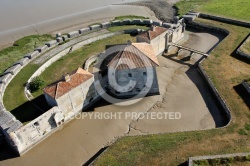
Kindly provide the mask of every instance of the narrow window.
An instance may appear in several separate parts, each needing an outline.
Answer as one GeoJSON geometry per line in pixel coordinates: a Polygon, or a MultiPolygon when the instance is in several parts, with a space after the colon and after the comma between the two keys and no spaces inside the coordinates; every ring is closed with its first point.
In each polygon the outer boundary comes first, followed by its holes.
{"type": "Polygon", "coordinates": [[[132,77],[132,74],[130,73],[128,73],[128,77],[132,77]]]}
{"type": "Polygon", "coordinates": [[[148,74],[145,72],[143,72],[143,75],[146,76],[148,74]]]}

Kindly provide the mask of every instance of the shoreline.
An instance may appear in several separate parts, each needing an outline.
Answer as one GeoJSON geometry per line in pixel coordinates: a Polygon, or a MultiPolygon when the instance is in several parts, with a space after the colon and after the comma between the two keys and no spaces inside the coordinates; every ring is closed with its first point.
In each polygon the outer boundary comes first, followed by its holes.
{"type": "Polygon", "coordinates": [[[139,6],[123,5],[108,5],[110,6],[99,7],[101,8],[94,9],[65,16],[33,24],[2,32],[0,32],[0,49],[10,46],[17,40],[23,37],[31,35],[51,34],[54,35],[59,32],[64,33],[81,28],[86,27],[90,24],[100,22],[111,21],[114,17],[118,16],[133,15],[143,16],[148,17],[153,20],[159,20],[155,16],[154,12],[146,7],[139,6]]]}

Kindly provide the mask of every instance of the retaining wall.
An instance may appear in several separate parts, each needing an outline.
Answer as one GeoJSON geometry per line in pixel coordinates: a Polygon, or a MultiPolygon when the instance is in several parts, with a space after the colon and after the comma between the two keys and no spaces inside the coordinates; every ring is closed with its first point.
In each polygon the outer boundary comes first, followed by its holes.
{"type": "Polygon", "coordinates": [[[0,83],[2,83],[6,85],[7,86],[14,77],[12,74],[8,73],[0,77],[0,83]]]}
{"type": "Polygon", "coordinates": [[[24,67],[25,66],[30,62],[29,58],[25,57],[24,58],[20,60],[15,63],[14,64],[14,65],[19,64],[24,67]]]}
{"type": "Polygon", "coordinates": [[[14,64],[13,66],[7,69],[4,73],[4,74],[8,74],[9,73],[13,75],[16,75],[22,68],[23,67],[19,64],[14,64]]]}
{"type": "Polygon", "coordinates": [[[248,42],[250,46],[250,33],[243,42],[238,48],[236,51],[237,54],[249,60],[250,60],[250,54],[248,54],[242,51],[243,48],[248,42]]]}
{"type": "Polygon", "coordinates": [[[71,32],[67,34],[68,38],[72,38],[70,39],[78,37],[80,35],[79,32],[80,31],[74,31],[72,32],[71,32]]]}
{"type": "Polygon", "coordinates": [[[38,55],[39,57],[40,52],[39,54],[39,51],[34,51],[30,53],[29,53],[24,56],[25,59],[26,57],[30,59],[35,59],[38,55]]]}
{"type": "Polygon", "coordinates": [[[250,28],[250,22],[246,22],[232,19],[221,17],[207,14],[201,13],[200,12],[199,17],[206,19],[208,19],[222,22],[231,24],[241,26],[250,28]]]}
{"type": "Polygon", "coordinates": [[[196,22],[187,22],[186,26],[187,24],[187,26],[196,28],[205,29],[212,31],[218,32],[223,34],[228,35],[229,33],[229,31],[225,29],[217,27],[216,27],[202,23],[196,22]]]}
{"type": "Polygon", "coordinates": [[[194,161],[202,160],[217,159],[228,158],[237,157],[235,158],[240,157],[245,157],[249,155],[250,155],[250,153],[237,153],[233,154],[230,154],[220,155],[206,156],[202,156],[190,157],[188,162],[188,166],[194,166],[194,161]]]}
{"type": "Polygon", "coordinates": [[[57,40],[52,40],[44,44],[47,45],[49,47],[53,47],[57,45],[58,45],[58,44],[57,40]]]}
{"type": "Polygon", "coordinates": [[[81,34],[82,35],[87,33],[91,31],[90,28],[83,28],[79,30],[79,34],[81,34]]]}
{"type": "Polygon", "coordinates": [[[38,51],[39,53],[43,53],[47,51],[48,50],[48,46],[46,45],[42,45],[44,46],[41,46],[35,49],[34,51],[38,51]]]}
{"type": "MultiPolygon", "coordinates": [[[[225,127],[229,125],[231,121],[231,114],[230,110],[226,104],[225,100],[221,97],[217,89],[212,82],[210,78],[207,74],[202,66],[202,62],[206,59],[203,59],[198,65],[198,70],[207,83],[220,104],[225,112],[229,122],[225,127]]],[[[215,31],[219,33],[221,33],[227,36],[228,34],[229,36],[229,31],[225,29],[217,27],[214,27],[206,24],[195,22],[187,22],[187,26],[189,26],[197,28],[206,29],[211,31],[215,31]]]]}
{"type": "Polygon", "coordinates": [[[92,25],[91,27],[90,25],[90,30],[94,31],[95,30],[100,30],[102,28],[101,25],[92,25]]]}
{"type": "MultiPolygon", "coordinates": [[[[207,74],[203,68],[201,64],[204,61],[202,60],[198,66],[198,70],[206,81],[213,93],[215,95],[219,102],[226,114],[229,122],[231,121],[231,114],[230,110],[227,106],[225,101],[220,95],[217,89],[212,82],[210,78],[207,74]]],[[[227,125],[228,126],[230,123],[227,124],[227,125]]]]}
{"type": "Polygon", "coordinates": [[[0,83],[0,93],[1,101],[0,102],[3,106],[2,101],[2,97],[4,94],[5,89],[5,85],[2,83],[0,83]]]}
{"type": "Polygon", "coordinates": [[[104,22],[106,23],[102,23],[101,26],[103,28],[108,28],[112,25],[111,24],[110,22],[104,22]]]}
{"type": "Polygon", "coordinates": [[[250,95],[250,85],[245,81],[243,81],[242,84],[244,88],[245,88],[249,95],[250,95]]]}
{"type": "Polygon", "coordinates": [[[98,58],[99,57],[95,55],[93,56],[92,56],[86,60],[86,61],[84,65],[84,70],[88,71],[90,65],[95,62],[98,58]]]}

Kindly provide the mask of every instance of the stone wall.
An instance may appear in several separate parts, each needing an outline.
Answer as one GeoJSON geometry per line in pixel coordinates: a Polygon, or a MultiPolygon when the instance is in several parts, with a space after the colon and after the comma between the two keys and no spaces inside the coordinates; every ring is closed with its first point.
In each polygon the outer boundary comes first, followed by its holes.
{"type": "Polygon", "coordinates": [[[22,68],[23,67],[19,64],[14,64],[13,66],[7,69],[4,73],[4,74],[8,74],[9,73],[13,75],[16,75],[22,68]]]}
{"type": "Polygon", "coordinates": [[[205,80],[209,86],[213,93],[216,97],[223,109],[223,110],[226,114],[227,118],[229,122],[226,126],[228,126],[230,124],[231,120],[231,112],[227,105],[225,100],[221,97],[217,89],[212,82],[210,78],[207,74],[203,68],[201,64],[202,64],[203,60],[199,63],[198,68],[198,70],[205,80]]]}
{"type": "Polygon", "coordinates": [[[250,85],[245,81],[243,81],[242,84],[244,88],[245,88],[249,95],[250,95],[250,85]]]}
{"type": "Polygon", "coordinates": [[[79,30],[79,34],[81,34],[82,35],[87,33],[90,32],[90,28],[83,28],[79,30]]]}
{"type": "Polygon", "coordinates": [[[228,35],[229,33],[229,31],[225,29],[217,27],[212,26],[207,24],[196,22],[187,22],[187,26],[192,27],[203,29],[207,29],[208,30],[217,32],[221,33],[225,35],[228,35]]]}
{"type": "Polygon", "coordinates": [[[234,154],[230,154],[218,155],[208,156],[204,156],[190,157],[188,162],[188,166],[192,166],[196,165],[194,163],[195,161],[204,160],[215,159],[230,158],[245,157],[250,155],[250,153],[238,153],[234,154]]]}
{"type": "MultiPolygon", "coordinates": [[[[221,97],[217,89],[212,82],[212,81],[202,66],[202,61],[203,63],[204,59],[199,63],[198,68],[198,70],[209,86],[213,93],[216,97],[223,109],[227,117],[229,122],[225,127],[226,127],[230,124],[231,120],[231,112],[227,105],[226,104],[225,100],[221,97]]],[[[225,35],[229,35],[229,31],[225,29],[217,27],[216,27],[202,23],[195,22],[191,21],[193,22],[187,22],[187,26],[203,29],[204,29],[217,32],[225,35]]]]}
{"type": "Polygon", "coordinates": [[[85,64],[84,65],[84,70],[88,71],[90,65],[94,63],[96,60],[97,62],[98,56],[94,55],[95,56],[92,56],[86,60],[85,64]]]}
{"type": "MultiPolygon", "coordinates": [[[[68,35],[60,36],[57,37],[56,40],[49,41],[42,46],[36,49],[32,52],[27,54],[20,60],[15,63],[10,69],[6,70],[5,75],[1,76],[0,79],[0,128],[6,138],[8,142],[20,155],[27,151],[34,146],[58,129],[58,118],[60,122],[61,115],[63,115],[61,110],[57,107],[54,107],[45,113],[29,123],[27,125],[23,126],[20,121],[16,120],[14,116],[10,112],[4,111],[6,110],[3,103],[2,98],[4,94],[5,89],[11,81],[22,68],[42,54],[48,51],[52,48],[56,46],[64,41],[72,39],[101,28],[106,28],[112,25],[112,23],[102,23],[104,24],[95,27],[82,29],[68,33],[68,35]]],[[[72,46],[67,43],[64,44],[66,49],[63,50],[54,56],[41,66],[31,77],[28,82],[30,82],[34,77],[38,76],[49,66],[56,61],[70,52],[78,49],[85,45],[89,44],[98,40],[117,35],[125,33],[123,32],[115,32],[113,33],[109,33],[93,38],[88,39],[80,42],[72,46]]],[[[162,22],[159,22],[146,19],[144,20],[138,20],[126,20],[120,21],[122,25],[128,24],[151,25],[153,24],[158,25],[162,25],[162,22]]],[[[87,96],[88,100],[83,103],[83,108],[86,108],[94,103],[100,99],[100,95],[94,93],[94,96],[87,96]]],[[[93,59],[88,62],[88,67],[92,63],[93,59]]],[[[79,112],[74,112],[71,116],[72,117],[79,112]]],[[[70,116],[68,116],[67,121],[71,120],[70,116]]],[[[98,87],[98,82],[94,84],[98,87]]],[[[25,91],[27,91],[27,87],[25,87],[25,91]]],[[[92,95],[92,93],[88,93],[92,95]]]]}
{"type": "Polygon", "coordinates": [[[108,69],[109,74],[111,75],[115,74],[115,76],[108,79],[109,83],[109,91],[115,95],[116,96],[120,97],[138,95],[142,95],[159,93],[159,91],[157,75],[155,67],[150,67],[146,68],[127,69],[115,71],[117,70],[110,68],[108,69]],[[119,86],[124,84],[127,85],[125,89],[124,86],[119,86]],[[118,79],[122,77],[122,80],[118,79]],[[126,79],[126,80],[123,79],[127,78],[126,79]]]}
{"type": "Polygon", "coordinates": [[[237,54],[249,60],[250,60],[250,54],[246,53],[242,51],[243,48],[248,42],[250,46],[250,33],[243,42],[238,48],[236,51],[237,54]]]}
{"type": "Polygon", "coordinates": [[[208,19],[222,22],[231,24],[245,27],[250,28],[250,22],[246,22],[232,19],[221,17],[207,14],[201,13],[200,12],[199,17],[206,19],[208,19]]]}
{"type": "Polygon", "coordinates": [[[102,28],[101,25],[92,25],[91,27],[90,25],[90,30],[94,31],[95,30],[100,30],[102,28]]]}

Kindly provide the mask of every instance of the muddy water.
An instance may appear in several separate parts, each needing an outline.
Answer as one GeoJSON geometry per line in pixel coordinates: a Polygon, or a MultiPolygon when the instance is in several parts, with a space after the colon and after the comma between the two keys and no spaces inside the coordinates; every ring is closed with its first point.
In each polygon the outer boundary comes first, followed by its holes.
{"type": "MultiPolygon", "coordinates": [[[[120,107],[108,104],[104,101],[100,101],[94,108],[95,112],[115,112],[119,111],[142,112],[146,112],[153,106],[156,101],[161,101],[161,98],[167,98],[167,102],[163,103],[164,107],[158,108],[154,108],[158,111],[177,111],[181,112],[185,118],[181,121],[165,121],[141,120],[131,125],[136,129],[150,133],[203,129],[215,128],[223,125],[223,115],[220,114],[218,105],[216,101],[203,80],[194,68],[190,70],[188,66],[173,59],[159,57],[161,64],[157,72],[158,73],[161,95],[147,97],[135,105],[126,107],[120,107]],[[164,94],[165,87],[167,87],[167,92],[164,94]]],[[[0,161],[0,165],[23,165],[27,166],[32,165],[81,165],[87,161],[109,142],[114,140],[115,137],[122,136],[128,134],[134,135],[141,134],[129,128],[132,119],[104,120],[94,120],[87,117],[84,119],[78,120],[74,120],[68,124],[61,130],[55,133],[21,157],[13,158],[12,154],[7,147],[0,147],[0,155],[3,161],[0,161]]],[[[207,52],[223,38],[223,36],[202,31],[194,33],[194,31],[190,31],[186,33],[191,37],[184,44],[194,49],[207,52]]],[[[199,60],[198,55],[193,58],[199,60]]]]}
{"type": "Polygon", "coordinates": [[[99,22],[104,22],[112,20],[114,17],[124,15],[138,15],[152,18],[153,14],[154,15],[152,11],[145,7],[140,7],[125,5],[127,6],[119,5],[110,5],[113,4],[119,4],[125,2],[130,2],[133,0],[104,0],[106,1],[98,0],[55,0],[51,1],[47,0],[24,0],[20,1],[16,0],[0,0],[0,49],[4,48],[13,44],[17,40],[23,37],[36,34],[54,34],[59,32],[63,33],[67,33],[74,30],[82,28],[94,23],[99,22]]]}
{"type": "Polygon", "coordinates": [[[0,0],[0,32],[19,27],[47,20],[72,14],[80,12],[94,9],[113,4],[117,4],[127,2],[131,2],[134,0],[52,0],[54,1],[48,0],[0,0]]]}

